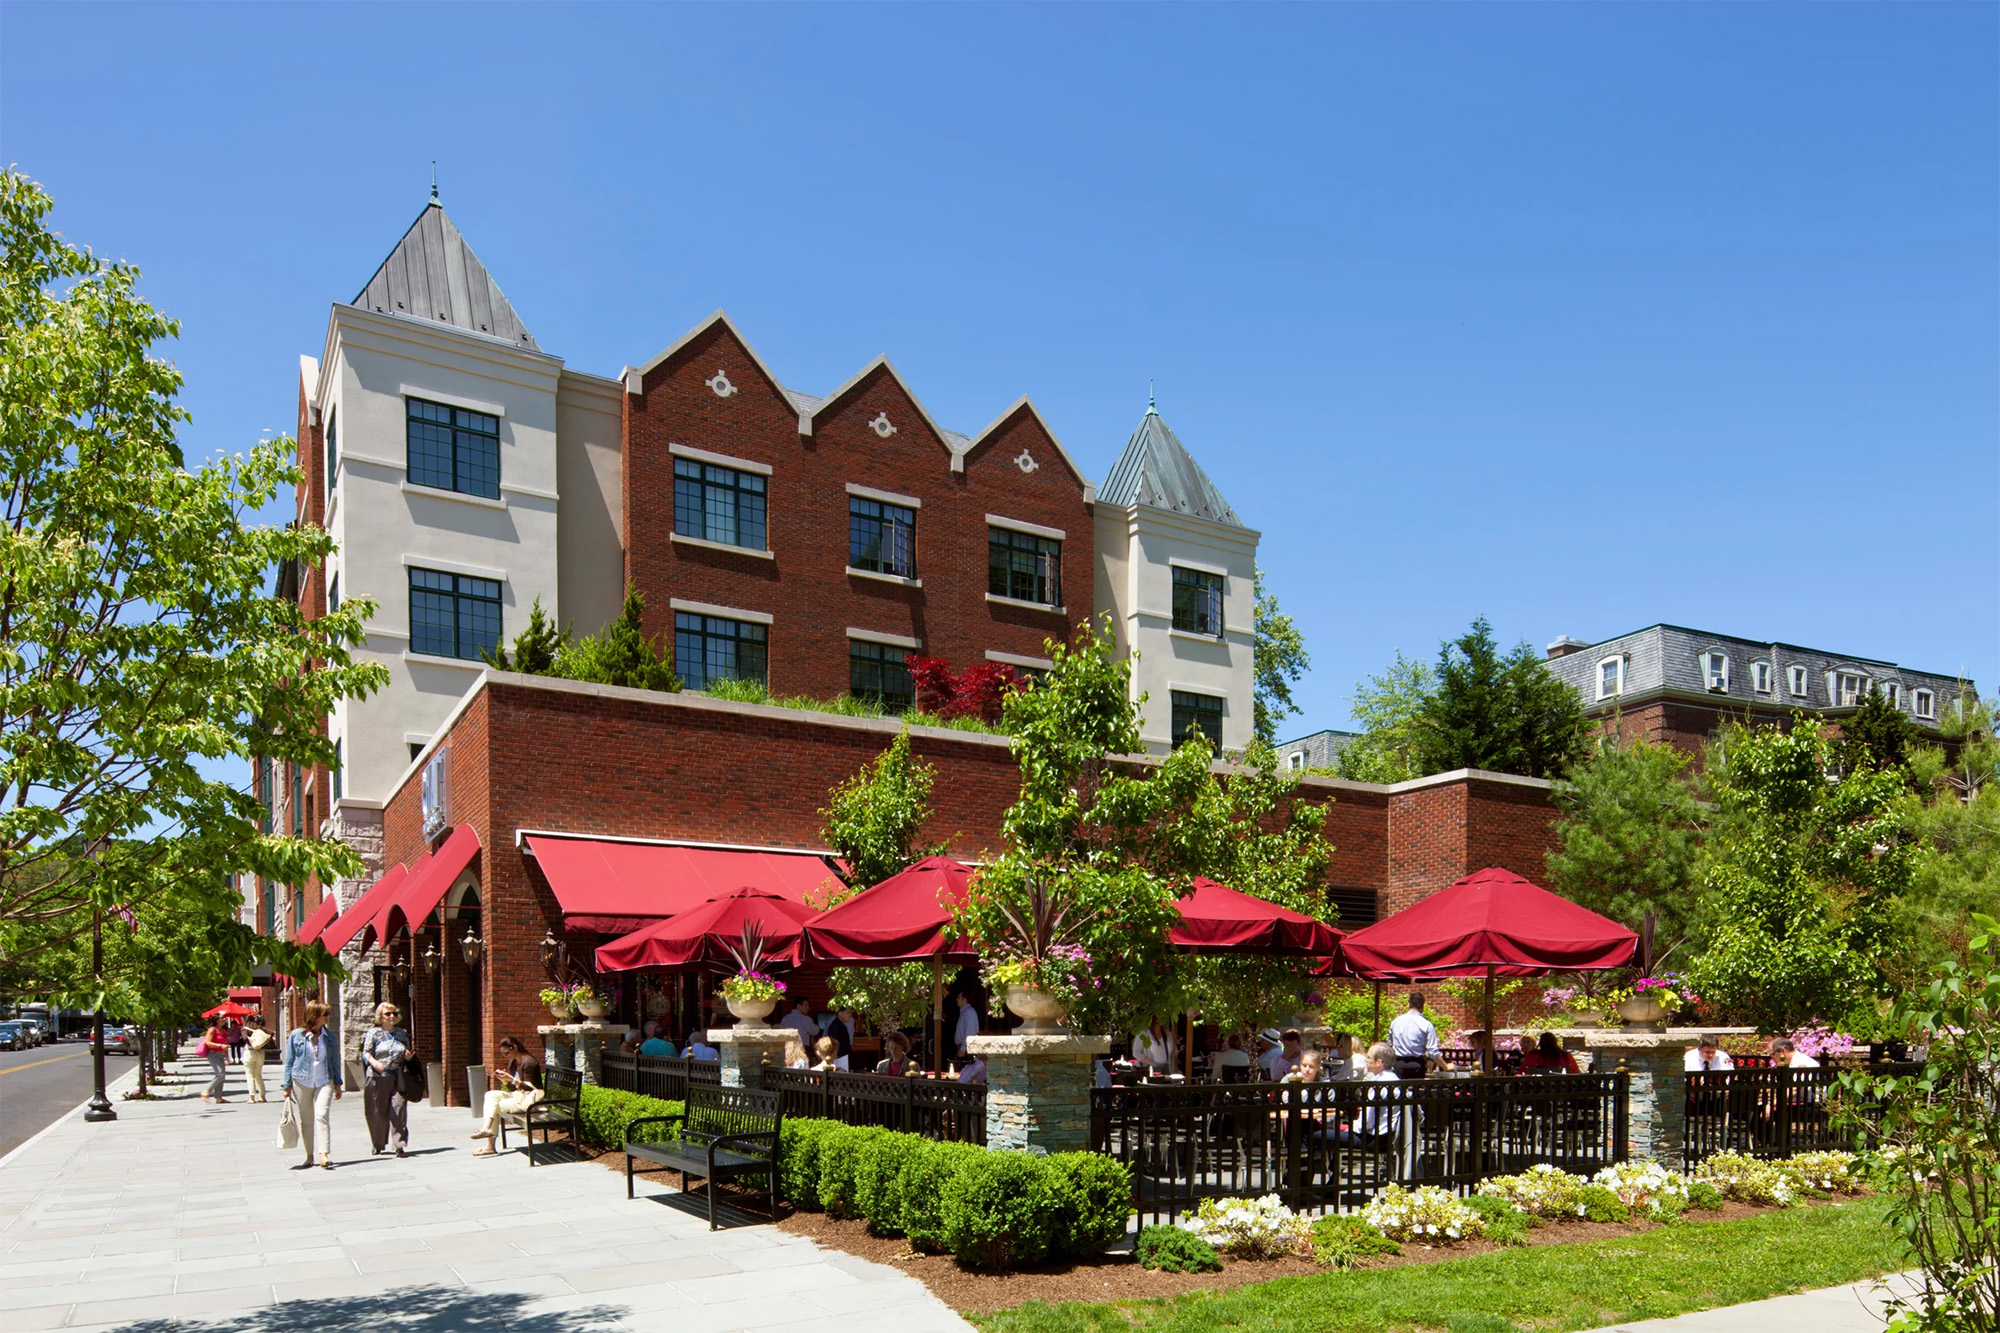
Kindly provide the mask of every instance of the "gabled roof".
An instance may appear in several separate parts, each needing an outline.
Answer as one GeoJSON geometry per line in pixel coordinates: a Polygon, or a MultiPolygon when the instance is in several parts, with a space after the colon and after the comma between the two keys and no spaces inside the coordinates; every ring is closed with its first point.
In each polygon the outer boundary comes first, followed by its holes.
{"type": "Polygon", "coordinates": [[[1235,527],[1247,527],[1150,403],[1147,413],[1098,491],[1100,502],[1119,507],[1150,506],[1235,527]]]}
{"type": "Polygon", "coordinates": [[[541,350],[508,301],[434,195],[352,304],[366,309],[430,319],[532,350],[541,350]]]}

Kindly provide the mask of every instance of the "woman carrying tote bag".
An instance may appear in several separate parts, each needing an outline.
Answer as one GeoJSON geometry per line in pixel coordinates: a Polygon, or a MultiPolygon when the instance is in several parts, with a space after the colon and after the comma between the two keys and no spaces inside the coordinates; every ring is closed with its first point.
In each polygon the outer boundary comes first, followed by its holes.
{"type": "Polygon", "coordinates": [[[314,1166],[314,1147],[318,1147],[318,1166],[330,1170],[330,1104],[343,1095],[341,1063],[334,1036],[324,1023],[330,1007],[317,999],[304,1006],[303,1025],[287,1035],[282,1083],[285,1098],[298,1106],[301,1136],[305,1155],[302,1168],[314,1166]]]}

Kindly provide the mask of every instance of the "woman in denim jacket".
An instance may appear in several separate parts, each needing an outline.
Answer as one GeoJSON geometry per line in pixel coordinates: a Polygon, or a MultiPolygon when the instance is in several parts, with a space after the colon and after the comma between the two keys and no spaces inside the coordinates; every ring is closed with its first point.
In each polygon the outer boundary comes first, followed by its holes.
{"type": "Polygon", "coordinates": [[[305,1155],[302,1167],[314,1166],[314,1149],[319,1146],[318,1165],[330,1171],[330,1103],[343,1095],[341,1062],[334,1034],[324,1025],[330,1007],[317,999],[304,1006],[303,1026],[287,1034],[281,1087],[287,1100],[298,1104],[301,1139],[305,1155]]]}

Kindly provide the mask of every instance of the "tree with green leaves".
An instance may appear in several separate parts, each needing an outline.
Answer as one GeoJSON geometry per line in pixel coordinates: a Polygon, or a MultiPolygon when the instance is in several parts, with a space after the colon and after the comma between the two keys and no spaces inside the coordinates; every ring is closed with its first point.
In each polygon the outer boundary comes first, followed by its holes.
{"type": "Polygon", "coordinates": [[[671,649],[663,652],[656,637],[648,638],[642,631],[644,596],[636,587],[629,584],[620,613],[598,634],[567,641],[558,649],[552,674],[573,680],[676,693],[682,687],[669,658],[671,649]]]}
{"type": "Polygon", "coordinates": [[[1695,992],[1720,1008],[1769,1030],[1789,1031],[1810,1020],[1835,1021],[1883,990],[1880,970],[1897,898],[1909,885],[1913,853],[1899,806],[1908,782],[1902,770],[1853,771],[1834,779],[1835,748],[1820,717],[1800,712],[1790,728],[1727,726],[1710,749],[1706,781],[1715,809],[1698,876],[1706,902],[1706,936],[1687,971],[1695,992]]]}
{"type": "Polygon", "coordinates": [[[129,913],[145,921],[166,901],[195,902],[237,963],[255,957],[299,973],[339,970],[317,946],[306,952],[250,933],[218,887],[240,872],[288,883],[360,874],[360,859],[341,842],[261,832],[256,794],[213,774],[261,759],[330,767],[337,757],[323,721],[340,700],[364,696],[387,681],[383,667],[351,658],[374,604],[357,598],[316,619],[269,589],[274,568],[322,566],[334,550],[327,532],[310,525],[258,527],[249,516],[301,482],[293,440],[276,440],[191,468],[176,437],[190,415],[175,401],[182,377],[154,348],[179,328],[136,295],[137,271],[72,246],[47,227],[50,197],[22,174],[0,176],[0,440],[5,513],[0,532],[0,947],[10,969],[37,974],[99,921],[129,913]]]}
{"type": "Polygon", "coordinates": [[[1254,567],[1254,587],[1253,708],[1255,737],[1267,746],[1276,745],[1278,722],[1300,711],[1293,701],[1292,687],[1310,667],[1309,654],[1291,616],[1283,612],[1274,593],[1268,592],[1261,567],[1254,567]]]}
{"type": "Polygon", "coordinates": [[[1910,758],[1911,790],[1901,798],[1901,814],[1910,835],[1913,856],[1909,886],[1898,902],[1890,952],[1884,966],[1893,993],[1904,993],[1923,985],[1934,967],[1947,959],[1965,960],[1972,914],[2000,902],[2000,741],[1994,738],[1994,701],[1982,701],[1968,690],[1939,721],[1945,744],[1920,746],[1910,758]]]}
{"type": "Polygon", "coordinates": [[[1434,673],[1434,686],[1417,719],[1415,731],[1417,763],[1425,774],[1474,767],[1541,778],[1556,778],[1585,753],[1590,728],[1575,690],[1555,677],[1524,640],[1505,656],[1499,653],[1489,622],[1480,616],[1465,634],[1441,647],[1434,673]]]}
{"type": "Polygon", "coordinates": [[[1870,689],[1856,711],[1840,721],[1842,735],[1837,754],[1842,766],[1852,768],[1864,767],[1878,771],[1907,765],[1918,739],[1914,723],[1879,689],[1870,689]]]}
{"type": "Polygon", "coordinates": [[[1695,875],[1704,827],[1702,806],[1689,772],[1691,759],[1673,747],[1639,739],[1623,740],[1614,734],[1600,737],[1591,753],[1554,784],[1552,798],[1564,815],[1554,829],[1560,846],[1547,857],[1548,886],[1575,902],[1643,933],[1649,917],[1654,921],[1652,963],[1656,965],[1684,941],[1695,919],[1695,875]]]}
{"type": "Polygon", "coordinates": [[[1388,670],[1357,685],[1350,710],[1364,733],[1338,753],[1339,775],[1350,780],[1390,784],[1420,776],[1417,742],[1418,723],[1435,689],[1435,678],[1429,663],[1405,656],[1399,649],[1388,670]]]}

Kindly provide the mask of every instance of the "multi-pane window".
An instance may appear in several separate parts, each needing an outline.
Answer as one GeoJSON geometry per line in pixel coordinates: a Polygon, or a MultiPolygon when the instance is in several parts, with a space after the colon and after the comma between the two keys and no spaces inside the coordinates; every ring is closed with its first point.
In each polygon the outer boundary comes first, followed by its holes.
{"type": "Polygon", "coordinates": [[[1917,689],[1912,692],[1913,711],[1917,717],[1928,720],[1935,718],[1935,700],[1933,691],[1925,689],[1917,689]]]}
{"type": "Polygon", "coordinates": [[[1005,528],[989,527],[989,591],[991,595],[1052,606],[1061,605],[1060,567],[1062,543],[1058,540],[1005,528]]]}
{"type": "Polygon", "coordinates": [[[1759,661],[1752,664],[1752,685],[1755,692],[1762,694],[1771,694],[1773,669],[1769,662],[1759,661]]]}
{"type": "Polygon", "coordinates": [[[1859,673],[1835,673],[1834,699],[1837,706],[1855,706],[1860,703],[1868,684],[1867,678],[1859,673]]]}
{"type": "Polygon", "coordinates": [[[767,684],[768,639],[765,625],[687,612],[676,612],[676,670],[684,688],[698,690],[717,680],[746,680],[767,684]]]}
{"type": "Polygon", "coordinates": [[[1806,667],[1801,665],[1792,665],[1787,668],[1788,691],[1795,697],[1807,697],[1809,690],[1809,674],[1806,667]]]}
{"type": "Polygon", "coordinates": [[[331,771],[332,793],[336,799],[344,795],[343,741],[336,739],[334,745],[334,759],[331,771]]]}
{"type": "Polygon", "coordinates": [[[1879,687],[1890,706],[1895,707],[1900,707],[1901,701],[1901,689],[1900,684],[1893,682],[1882,682],[1879,687]]]}
{"type": "Polygon", "coordinates": [[[916,514],[913,509],[850,495],[850,544],[849,565],[854,568],[914,579],[914,535],[916,514]]]}
{"type": "Polygon", "coordinates": [[[1603,660],[1598,665],[1597,699],[1613,698],[1623,692],[1624,656],[1615,656],[1603,660]]]}
{"type": "Polygon", "coordinates": [[[303,772],[296,764],[291,769],[292,775],[291,794],[292,836],[296,838],[305,836],[305,811],[303,791],[303,772]]]}
{"type": "Polygon", "coordinates": [[[1223,703],[1221,697],[1176,690],[1171,692],[1172,726],[1173,741],[1177,746],[1197,730],[1204,735],[1213,749],[1221,750],[1223,703]]]}
{"type": "Polygon", "coordinates": [[[766,549],[766,478],[755,473],[677,457],[675,461],[675,532],[683,536],[758,550],[766,549]]]}
{"type": "Polygon", "coordinates": [[[275,935],[275,887],[267,880],[259,881],[261,887],[260,900],[261,931],[267,937],[275,935]]]}
{"type": "Polygon", "coordinates": [[[476,659],[498,645],[502,633],[501,585],[498,581],[415,568],[409,570],[411,651],[437,656],[476,659]]]}
{"type": "Polygon", "coordinates": [[[330,577],[328,582],[327,609],[329,614],[337,610],[340,604],[339,589],[339,577],[337,574],[330,577]]]}
{"type": "Polygon", "coordinates": [[[906,712],[914,706],[914,690],[907,664],[908,649],[862,640],[850,640],[850,692],[855,697],[877,702],[888,712],[906,712]]]}
{"type": "Polygon", "coordinates": [[[1198,634],[1220,637],[1223,632],[1223,600],[1225,581],[1222,575],[1176,565],[1172,570],[1172,624],[1175,629],[1198,634]]]}
{"type": "Polygon", "coordinates": [[[1711,651],[1702,654],[1702,662],[1705,686],[1711,692],[1727,693],[1728,688],[1729,660],[1725,653],[1718,651],[1711,651]]]}
{"type": "Polygon", "coordinates": [[[411,398],[407,401],[407,472],[411,483],[491,498],[499,497],[499,419],[492,415],[411,398]]]}

